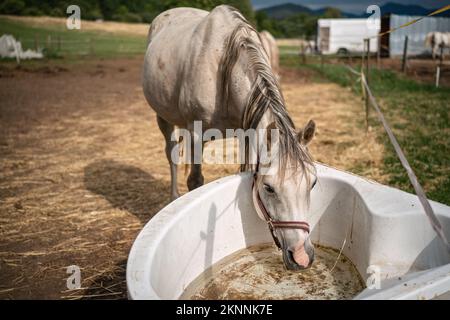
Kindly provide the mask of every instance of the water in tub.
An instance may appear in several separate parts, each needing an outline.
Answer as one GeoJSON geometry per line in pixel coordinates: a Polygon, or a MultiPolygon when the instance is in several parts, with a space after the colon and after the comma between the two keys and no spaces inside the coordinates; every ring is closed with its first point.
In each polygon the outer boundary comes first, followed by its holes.
{"type": "Polygon", "coordinates": [[[282,261],[281,254],[273,244],[263,244],[238,251],[216,263],[193,281],[186,289],[180,299],[222,299],[226,300],[231,299],[351,299],[363,290],[365,286],[356,269],[349,259],[330,248],[315,246],[315,261],[310,269],[299,272],[286,270],[282,261]]]}

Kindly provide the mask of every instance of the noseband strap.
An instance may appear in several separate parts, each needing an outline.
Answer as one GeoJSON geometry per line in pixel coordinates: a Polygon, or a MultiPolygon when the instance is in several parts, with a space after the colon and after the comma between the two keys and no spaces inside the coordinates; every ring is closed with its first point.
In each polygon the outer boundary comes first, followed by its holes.
{"type": "Polygon", "coordinates": [[[281,245],[278,239],[274,233],[275,229],[298,229],[303,230],[308,233],[310,233],[310,227],[308,223],[304,221],[274,221],[264,205],[262,201],[259,193],[256,187],[256,173],[253,180],[252,191],[253,202],[256,210],[258,214],[262,219],[266,221],[271,232],[272,238],[273,236],[274,241],[279,248],[281,248],[281,245]]]}

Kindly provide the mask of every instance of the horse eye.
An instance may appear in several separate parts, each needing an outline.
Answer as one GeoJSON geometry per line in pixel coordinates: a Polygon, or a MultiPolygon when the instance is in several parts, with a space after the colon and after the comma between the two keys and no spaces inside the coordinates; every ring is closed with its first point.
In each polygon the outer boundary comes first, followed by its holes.
{"type": "Polygon", "coordinates": [[[266,184],[264,184],[264,189],[267,193],[272,194],[276,193],[275,192],[275,191],[270,185],[266,184]]]}
{"type": "Polygon", "coordinates": [[[317,180],[316,178],[311,188],[312,190],[314,188],[317,182],[317,180]]]}

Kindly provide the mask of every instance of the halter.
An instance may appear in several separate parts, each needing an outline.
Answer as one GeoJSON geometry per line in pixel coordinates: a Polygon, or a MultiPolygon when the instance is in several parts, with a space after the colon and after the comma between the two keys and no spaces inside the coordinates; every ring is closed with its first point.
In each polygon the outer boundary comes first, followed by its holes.
{"type": "Polygon", "coordinates": [[[309,233],[310,229],[309,223],[305,221],[277,221],[273,220],[263,203],[256,187],[257,173],[256,171],[253,179],[252,192],[252,196],[254,205],[259,217],[267,222],[270,232],[276,245],[280,249],[282,248],[281,244],[275,234],[275,229],[298,229],[303,230],[309,233]]]}

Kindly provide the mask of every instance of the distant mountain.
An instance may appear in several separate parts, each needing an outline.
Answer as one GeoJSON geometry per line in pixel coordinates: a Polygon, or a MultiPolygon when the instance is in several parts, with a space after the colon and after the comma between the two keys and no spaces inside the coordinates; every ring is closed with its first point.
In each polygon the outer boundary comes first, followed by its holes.
{"type": "MultiPolygon", "coordinates": [[[[264,12],[271,18],[279,20],[301,13],[305,13],[318,16],[323,15],[327,8],[323,8],[315,10],[309,9],[308,7],[291,3],[284,3],[284,4],[263,8],[259,10],[264,12]]],[[[428,9],[418,5],[405,5],[392,2],[388,2],[380,7],[381,13],[383,15],[391,13],[401,15],[424,16],[435,10],[431,9],[428,9]]],[[[342,16],[346,18],[362,18],[370,15],[364,12],[358,15],[341,11],[342,16]]],[[[436,16],[441,16],[450,17],[450,11],[447,11],[436,16]]]]}
{"type": "MultiPolygon", "coordinates": [[[[331,7],[325,7],[313,11],[314,14],[317,15],[323,15],[326,11],[328,9],[334,9],[331,7]]],[[[360,16],[358,15],[345,12],[343,12],[338,9],[341,13],[341,15],[345,18],[359,18],[360,16]]]]}
{"type": "MultiPolygon", "coordinates": [[[[284,4],[263,8],[259,10],[266,13],[269,17],[274,19],[281,20],[300,13],[304,13],[312,15],[317,15],[317,16],[321,15],[328,9],[327,7],[314,10],[308,8],[308,7],[296,4],[290,3],[284,3],[284,4]]],[[[344,12],[341,12],[342,16],[348,18],[355,18],[360,16],[344,12]]]]}
{"type": "Polygon", "coordinates": [[[299,5],[291,3],[284,3],[286,4],[277,5],[261,9],[259,11],[265,12],[269,17],[274,19],[281,20],[300,13],[314,14],[313,10],[310,9],[304,6],[299,5]]]}

